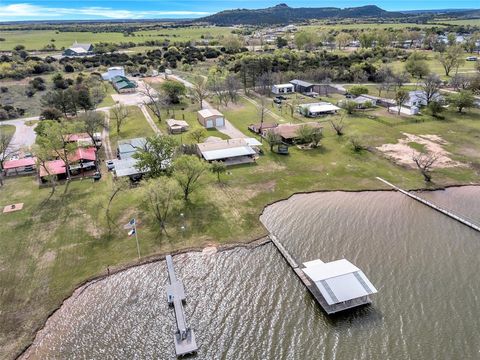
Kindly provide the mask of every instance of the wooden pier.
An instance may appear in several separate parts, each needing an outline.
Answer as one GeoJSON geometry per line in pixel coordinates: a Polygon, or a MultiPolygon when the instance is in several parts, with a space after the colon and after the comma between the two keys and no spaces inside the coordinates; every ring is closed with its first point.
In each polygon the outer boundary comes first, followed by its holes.
{"type": "Polygon", "coordinates": [[[197,352],[198,348],[196,344],[194,332],[187,324],[183,306],[186,298],[183,283],[179,280],[176,277],[173,265],[173,260],[171,255],[166,255],[166,261],[170,284],[167,287],[167,298],[168,304],[174,307],[175,317],[176,317],[177,329],[174,335],[175,350],[177,356],[181,356],[197,352]]]}
{"type": "Polygon", "coordinates": [[[448,210],[443,208],[428,201],[418,196],[400,188],[396,186],[382,178],[376,177],[377,179],[401,193],[425,205],[467,226],[476,231],[480,232],[480,225],[476,224],[473,222],[448,210]]]}
{"type": "Polygon", "coordinates": [[[269,236],[272,242],[301,281],[325,312],[330,315],[341,311],[370,303],[370,299],[367,299],[367,302],[360,300],[360,299],[332,305],[329,305],[318,289],[316,285],[312,283],[293,257],[272,233],[269,236]]]}

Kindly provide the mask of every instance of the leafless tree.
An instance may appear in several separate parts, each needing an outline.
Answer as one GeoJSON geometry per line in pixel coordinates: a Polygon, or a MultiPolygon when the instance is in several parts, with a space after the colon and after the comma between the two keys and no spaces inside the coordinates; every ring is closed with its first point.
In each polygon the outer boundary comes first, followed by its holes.
{"type": "Polygon", "coordinates": [[[260,134],[263,130],[263,128],[265,117],[267,113],[266,102],[264,97],[261,97],[260,99],[260,103],[258,108],[258,112],[260,123],[260,134]]]}
{"type": "Polygon", "coordinates": [[[395,99],[396,105],[398,109],[398,115],[402,114],[401,113],[401,109],[403,105],[409,98],[409,93],[406,91],[402,89],[401,89],[396,92],[395,99]]]}
{"type": "Polygon", "coordinates": [[[225,80],[226,91],[227,91],[229,97],[231,102],[236,103],[238,99],[238,93],[241,86],[237,78],[233,75],[228,75],[225,80]]]}
{"type": "Polygon", "coordinates": [[[440,78],[437,74],[429,74],[425,79],[423,84],[422,87],[422,98],[426,101],[427,105],[438,97],[438,96],[442,82],[440,78]]]}
{"type": "Polygon", "coordinates": [[[432,177],[431,172],[433,166],[437,161],[439,157],[437,153],[429,153],[413,152],[412,159],[420,171],[424,178],[426,182],[431,182],[432,177]]]}
{"type": "Polygon", "coordinates": [[[450,86],[451,86],[457,91],[462,90],[466,90],[470,88],[473,78],[464,74],[455,74],[450,81],[450,86]]]}
{"type": "Polygon", "coordinates": [[[337,122],[333,120],[330,120],[331,125],[334,130],[338,136],[342,136],[344,133],[343,128],[344,130],[343,118],[342,118],[337,122]]]}
{"type": "Polygon", "coordinates": [[[357,152],[359,152],[363,150],[365,150],[368,148],[364,145],[363,144],[362,139],[359,138],[354,136],[350,138],[350,142],[354,151],[357,152]]]}
{"type": "Polygon", "coordinates": [[[397,74],[395,74],[393,78],[395,89],[396,90],[400,88],[406,83],[407,83],[409,79],[409,75],[405,70],[404,72],[397,74]]]}
{"type": "Polygon", "coordinates": [[[163,97],[159,96],[157,91],[147,84],[145,84],[144,89],[139,92],[147,98],[143,103],[155,116],[160,123],[162,121],[161,108],[165,105],[165,101],[163,97]]]}
{"type": "Polygon", "coordinates": [[[5,160],[15,153],[15,152],[19,150],[12,144],[13,134],[14,133],[8,133],[3,130],[2,131],[2,127],[0,127],[0,171],[3,171],[3,168],[5,160]]]}
{"type": "Polygon", "coordinates": [[[264,95],[264,96],[270,93],[271,88],[273,84],[272,77],[270,72],[266,72],[261,75],[260,75],[258,79],[259,89],[260,94],[264,95]]]}
{"type": "Polygon", "coordinates": [[[208,91],[207,87],[206,80],[202,78],[193,84],[194,86],[190,90],[191,93],[193,97],[199,104],[201,109],[203,109],[203,102],[207,95],[208,91]]]}
{"type": "Polygon", "coordinates": [[[125,105],[118,103],[116,105],[111,108],[111,117],[114,122],[116,127],[117,133],[118,135],[120,132],[121,128],[127,120],[129,115],[129,109],[125,105]]]}

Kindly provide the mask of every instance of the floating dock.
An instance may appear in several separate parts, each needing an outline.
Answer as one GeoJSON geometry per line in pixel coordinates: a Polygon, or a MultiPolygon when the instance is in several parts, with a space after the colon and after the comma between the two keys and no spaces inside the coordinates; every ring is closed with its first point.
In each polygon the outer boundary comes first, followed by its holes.
{"type": "Polygon", "coordinates": [[[322,308],[328,315],[360,306],[371,304],[370,298],[367,296],[361,297],[363,298],[354,299],[333,304],[329,304],[316,285],[306,274],[303,269],[298,264],[292,256],[272,233],[269,236],[272,242],[304,285],[322,308]]]}
{"type": "Polygon", "coordinates": [[[380,177],[376,177],[377,179],[401,193],[423,204],[428,206],[433,209],[457,221],[479,232],[480,232],[480,225],[476,224],[469,220],[465,219],[465,217],[460,216],[452,212],[432,203],[418,196],[400,188],[380,177]]]}
{"type": "Polygon", "coordinates": [[[169,305],[174,307],[174,310],[176,319],[177,329],[174,335],[175,350],[177,356],[183,356],[189,354],[195,353],[198,349],[195,338],[195,335],[193,331],[187,324],[183,306],[186,299],[184,287],[182,282],[176,278],[173,263],[172,255],[166,255],[166,261],[170,284],[167,287],[167,300],[169,305]]]}

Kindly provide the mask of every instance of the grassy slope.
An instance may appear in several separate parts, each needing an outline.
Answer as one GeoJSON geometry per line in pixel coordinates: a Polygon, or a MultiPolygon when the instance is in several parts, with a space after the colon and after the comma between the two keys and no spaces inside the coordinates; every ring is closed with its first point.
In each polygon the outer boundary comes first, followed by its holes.
{"type": "MultiPolygon", "coordinates": [[[[186,231],[181,232],[180,226],[185,224],[178,214],[172,216],[168,228],[170,237],[159,235],[156,224],[143,212],[141,189],[137,187],[120,194],[113,202],[111,213],[119,227],[108,235],[104,209],[113,185],[108,175],[96,184],[88,180],[72,182],[64,195],[65,186],[60,186],[54,196],[47,201],[50,189],[39,189],[32,177],[9,179],[0,193],[0,205],[24,201],[25,209],[19,212],[0,216],[0,228],[10,230],[11,235],[2,237],[0,244],[0,280],[3,290],[0,296],[0,346],[5,357],[24,346],[30,341],[35,329],[43,323],[47,314],[60,304],[78,283],[89,277],[105,272],[106,267],[125,264],[136,260],[136,246],[121,227],[132,215],[140,218],[139,237],[143,256],[191,246],[200,246],[211,243],[223,243],[249,240],[265,233],[258,218],[265,204],[290,196],[293,192],[316,190],[355,190],[384,188],[374,177],[381,176],[403,187],[414,188],[425,186],[418,172],[397,166],[375,152],[353,153],[347,137],[353,135],[361,135],[367,145],[374,146],[396,141],[405,132],[417,134],[438,134],[451,143],[446,147],[455,154],[454,159],[466,162],[478,162],[480,127],[479,112],[462,115],[446,113],[446,120],[438,121],[425,116],[417,118],[424,121],[415,123],[387,115],[379,109],[375,119],[367,118],[364,113],[346,119],[346,136],[338,137],[325,125],[325,137],[319,149],[304,151],[292,147],[288,156],[273,154],[265,146],[265,153],[256,164],[231,168],[223,177],[225,184],[219,187],[213,174],[207,173],[202,180],[203,186],[192,197],[192,202],[184,208],[186,231]]],[[[246,102],[242,105],[223,110],[232,123],[247,134],[246,124],[257,121],[257,113],[253,105],[246,102]]],[[[469,168],[436,171],[433,180],[442,185],[477,181],[479,175],[469,168]]],[[[150,134],[151,130],[139,112],[134,110],[132,117],[119,136],[112,130],[112,140],[150,134]]],[[[197,126],[195,118],[191,116],[185,117],[193,126],[197,126]]]]}
{"type": "Polygon", "coordinates": [[[216,37],[230,33],[232,29],[217,27],[193,27],[191,28],[163,29],[156,30],[140,31],[134,36],[125,37],[122,33],[114,32],[97,33],[85,32],[61,32],[57,33],[52,30],[24,30],[10,31],[0,30],[0,37],[5,38],[5,41],[0,41],[0,51],[11,50],[17,45],[21,44],[25,46],[27,50],[38,50],[49,44],[53,38],[56,49],[68,48],[76,41],[83,43],[114,42],[114,43],[127,42],[141,43],[141,42],[167,39],[173,42],[177,41],[200,40],[202,35],[216,37]]]}

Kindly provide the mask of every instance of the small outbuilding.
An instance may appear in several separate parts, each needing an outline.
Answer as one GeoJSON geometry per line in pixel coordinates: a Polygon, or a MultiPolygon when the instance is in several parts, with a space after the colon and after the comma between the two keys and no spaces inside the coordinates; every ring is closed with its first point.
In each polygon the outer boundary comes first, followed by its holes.
{"type": "Polygon", "coordinates": [[[177,134],[188,131],[189,127],[189,123],[183,120],[167,119],[166,122],[168,129],[169,133],[172,134],[177,134]]]}
{"type": "Polygon", "coordinates": [[[215,109],[203,109],[199,111],[198,110],[197,117],[199,122],[206,128],[212,128],[221,127],[225,126],[225,118],[223,114],[219,111],[215,109]]]}
{"type": "Polygon", "coordinates": [[[111,80],[112,85],[118,93],[131,93],[136,91],[136,87],[137,87],[136,83],[128,79],[127,77],[123,76],[114,76],[111,80]]]}
{"type": "Polygon", "coordinates": [[[295,92],[295,88],[293,84],[287,83],[289,84],[281,84],[273,85],[272,88],[272,93],[277,95],[293,93],[295,92]]]}
{"type": "Polygon", "coordinates": [[[284,144],[292,144],[297,140],[298,136],[299,129],[303,126],[308,126],[321,129],[323,127],[319,123],[315,122],[309,122],[305,123],[294,124],[290,123],[284,124],[280,124],[273,128],[264,130],[261,136],[266,136],[267,132],[271,131],[279,135],[281,139],[284,144]]]}

